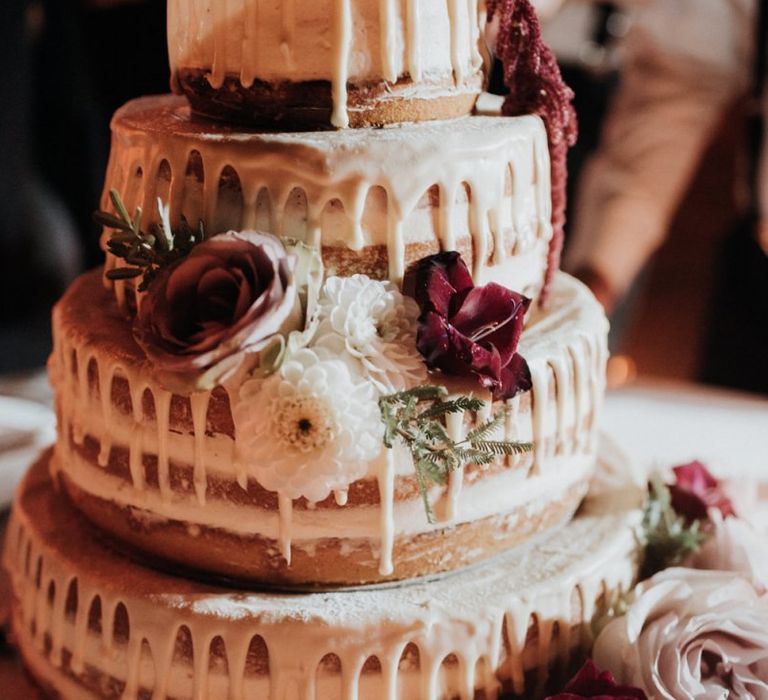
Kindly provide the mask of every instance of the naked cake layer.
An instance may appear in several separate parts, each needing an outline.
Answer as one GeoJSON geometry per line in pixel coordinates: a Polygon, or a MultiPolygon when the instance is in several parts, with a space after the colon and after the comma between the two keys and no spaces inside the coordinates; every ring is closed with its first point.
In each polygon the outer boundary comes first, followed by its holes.
{"type": "MultiPolygon", "coordinates": [[[[537,117],[501,117],[483,116],[362,131],[282,133],[246,130],[193,119],[184,99],[164,96],[136,99],[117,111],[112,123],[112,146],[101,208],[110,211],[109,190],[117,190],[130,213],[141,206],[145,228],[159,221],[158,198],[169,207],[169,220],[175,230],[183,216],[195,229],[201,222],[208,237],[224,231],[252,228],[307,242],[321,250],[327,273],[347,276],[357,273],[400,282],[411,263],[442,250],[459,250],[472,271],[475,284],[514,282],[516,290],[536,299],[543,287],[552,232],[548,146],[543,122],[537,117]]],[[[115,287],[120,299],[132,286],[121,282],[115,287]]],[[[121,263],[111,255],[107,255],[108,268],[121,263]]]]}
{"type": "MultiPolygon", "coordinates": [[[[430,486],[429,497],[435,520],[429,523],[408,453],[387,449],[367,466],[364,477],[317,503],[281,497],[259,483],[254,469],[240,448],[244,435],[233,406],[244,400],[233,383],[189,396],[174,395],[155,380],[151,365],[133,339],[130,324],[101,282],[98,270],[79,278],[54,311],[55,348],[49,365],[59,423],[59,435],[52,463],[76,502],[101,527],[138,548],[189,568],[281,585],[348,585],[427,575],[467,565],[522,542],[568,519],[582,498],[594,466],[597,433],[596,419],[603,397],[607,323],[598,304],[581,284],[563,274],[556,279],[551,310],[533,309],[519,348],[530,364],[533,388],[504,403],[486,401],[480,414],[458,414],[447,428],[460,440],[463,432],[495,411],[507,411],[498,439],[532,441],[534,452],[502,458],[484,468],[471,465],[453,472],[445,486],[430,486]]],[[[465,392],[465,385],[441,375],[450,391],[465,392]]]]}

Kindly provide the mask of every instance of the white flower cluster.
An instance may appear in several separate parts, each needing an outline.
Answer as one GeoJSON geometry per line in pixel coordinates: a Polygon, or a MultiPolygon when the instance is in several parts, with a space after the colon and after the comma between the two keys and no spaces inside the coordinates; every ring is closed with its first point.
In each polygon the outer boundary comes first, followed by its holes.
{"type": "Polygon", "coordinates": [[[418,306],[413,299],[403,296],[392,282],[375,280],[363,275],[356,275],[350,278],[332,277],[327,280],[320,298],[320,321],[313,344],[327,349],[335,356],[342,357],[352,364],[357,372],[371,380],[380,392],[387,393],[403,390],[424,381],[426,374],[424,362],[416,347],[416,321],[419,314],[418,306]]]}
{"type": "Polygon", "coordinates": [[[333,490],[342,490],[367,473],[369,464],[383,451],[383,429],[378,404],[379,396],[424,382],[426,370],[415,341],[418,306],[389,282],[374,280],[362,274],[347,278],[329,277],[321,290],[313,319],[308,319],[308,329],[289,338],[286,353],[278,369],[267,377],[255,377],[242,384],[234,410],[240,456],[249,466],[250,472],[262,486],[292,499],[304,497],[313,502],[325,499],[333,490]]]}

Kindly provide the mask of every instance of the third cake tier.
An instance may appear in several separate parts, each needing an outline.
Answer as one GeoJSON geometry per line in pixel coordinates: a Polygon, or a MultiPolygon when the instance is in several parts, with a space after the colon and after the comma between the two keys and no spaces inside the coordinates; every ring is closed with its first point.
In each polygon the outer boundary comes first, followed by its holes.
{"type": "MultiPolygon", "coordinates": [[[[533,307],[519,346],[530,367],[532,388],[503,403],[487,401],[479,412],[450,415],[445,427],[456,442],[494,410],[507,412],[495,438],[533,442],[533,452],[501,457],[483,468],[471,465],[453,472],[445,485],[431,485],[427,495],[434,518],[428,519],[409,455],[390,449],[362,469],[362,478],[318,501],[283,496],[267,486],[287,481],[278,464],[283,427],[261,437],[275,449],[273,469],[261,444],[254,454],[253,433],[264,429],[248,417],[254,412],[259,422],[271,420],[253,401],[247,386],[233,382],[189,396],[175,395],[154,380],[151,368],[110,292],[102,286],[100,270],[79,278],[55,309],[54,320],[55,347],[50,366],[61,430],[52,463],[76,504],[102,529],[156,558],[219,575],[290,586],[360,584],[429,575],[470,564],[525,541],[568,520],[586,492],[595,460],[596,416],[603,396],[607,324],[599,305],[582,284],[563,274],[556,276],[548,311],[533,307]]],[[[450,392],[484,394],[455,378],[440,376],[450,392]]],[[[306,367],[301,380],[314,381],[315,371],[306,367]]],[[[358,418],[349,415],[347,429],[358,418]]]]}
{"type": "Polygon", "coordinates": [[[470,113],[484,81],[480,39],[482,15],[477,0],[427,0],[403,2],[396,0],[234,0],[176,0],[168,3],[168,38],[173,82],[177,91],[185,93],[196,111],[221,120],[294,129],[298,127],[358,127],[454,117],[470,113]]]}
{"type": "MultiPolygon", "coordinates": [[[[472,270],[475,284],[515,282],[515,289],[535,299],[543,285],[552,230],[549,158],[545,129],[539,117],[476,117],[367,130],[293,133],[250,132],[194,120],[184,99],[164,96],[134,100],[118,111],[112,123],[112,150],[106,180],[103,207],[109,209],[109,190],[117,190],[130,212],[141,205],[145,226],[158,221],[157,197],[168,204],[171,225],[176,228],[182,216],[195,228],[200,221],[208,237],[224,231],[252,228],[304,241],[320,249],[327,274],[348,276],[357,272],[399,283],[410,264],[439,250],[458,250],[472,270]]],[[[108,267],[118,262],[108,255],[108,267]]]]}

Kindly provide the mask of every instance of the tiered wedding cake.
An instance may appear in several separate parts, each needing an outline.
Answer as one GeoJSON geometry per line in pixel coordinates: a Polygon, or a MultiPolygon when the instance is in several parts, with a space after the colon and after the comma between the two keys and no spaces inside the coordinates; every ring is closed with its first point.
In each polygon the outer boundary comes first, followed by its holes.
{"type": "Polygon", "coordinates": [[[176,95],[136,99],[117,112],[102,209],[107,266],[77,279],[56,307],[50,372],[59,422],[58,442],[31,470],[14,505],[5,562],[13,580],[13,633],[29,670],[55,697],[176,699],[461,698],[537,693],[553,667],[565,667],[588,640],[591,618],[633,580],[635,500],[586,496],[597,459],[597,417],[603,394],[607,325],[599,305],[580,283],[555,271],[562,219],[562,162],[571,110],[526,0],[490,6],[500,18],[500,43],[512,92],[501,117],[473,114],[482,79],[481,38],[485,22],[477,2],[337,0],[169,0],[169,42],[176,95]]]}

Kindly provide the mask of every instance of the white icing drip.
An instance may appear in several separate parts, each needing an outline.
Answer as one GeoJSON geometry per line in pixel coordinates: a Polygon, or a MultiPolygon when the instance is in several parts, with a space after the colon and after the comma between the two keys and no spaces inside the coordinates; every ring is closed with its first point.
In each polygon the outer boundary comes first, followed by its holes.
{"type": "Polygon", "coordinates": [[[290,498],[279,494],[278,497],[279,519],[279,534],[278,539],[282,555],[285,560],[287,565],[290,566],[291,560],[292,537],[293,503],[290,498]]]}
{"type": "Polygon", "coordinates": [[[206,441],[207,415],[210,398],[210,392],[197,392],[190,396],[194,436],[194,486],[198,501],[201,505],[205,504],[207,487],[206,466],[206,441]]]}
{"type": "Polygon", "coordinates": [[[414,80],[418,81],[422,78],[420,42],[419,1],[420,0],[406,0],[407,4],[407,18],[409,30],[407,37],[408,63],[410,76],[414,80]]]}
{"type": "Polygon", "coordinates": [[[566,447],[566,418],[565,414],[566,408],[572,405],[574,396],[572,376],[568,363],[569,352],[561,356],[554,358],[550,362],[553,372],[555,383],[555,389],[557,397],[556,406],[556,425],[555,450],[557,454],[561,454],[566,447]]]}
{"type": "MultiPolygon", "coordinates": [[[[407,246],[419,243],[450,249],[471,239],[476,283],[515,280],[515,288],[535,298],[542,285],[551,230],[546,132],[537,117],[502,118],[474,117],[461,120],[407,125],[371,131],[281,133],[235,133],[217,126],[191,121],[184,102],[175,97],[138,99],[118,111],[113,122],[113,147],[106,179],[102,208],[110,209],[108,191],[119,190],[129,210],[143,205],[146,226],[157,221],[156,198],[159,193],[170,202],[171,221],[202,219],[207,231],[243,228],[244,224],[255,222],[277,234],[308,240],[341,251],[387,245],[390,277],[397,282],[403,276],[407,246]],[[220,190],[220,175],[228,166],[235,171],[242,193],[220,190]],[[204,179],[186,175],[192,152],[199,153],[204,179]],[[434,185],[440,187],[440,202],[433,211],[427,206],[428,192],[434,185]],[[161,162],[172,180],[157,180],[161,162]],[[508,171],[512,173],[514,188],[511,194],[505,185],[508,171]],[[134,177],[140,167],[143,177],[134,177]],[[493,260],[486,258],[492,248],[493,260]]],[[[116,259],[108,254],[108,267],[115,267],[116,259]]],[[[125,286],[115,285],[122,299],[125,286]]]]}
{"type": "Polygon", "coordinates": [[[379,491],[381,527],[381,539],[379,561],[379,573],[386,576],[392,574],[394,570],[393,555],[395,528],[394,503],[394,482],[395,478],[394,459],[394,449],[385,449],[382,456],[379,460],[379,470],[378,483],[379,491]]]}
{"type": "Polygon", "coordinates": [[[126,684],[121,697],[127,700],[133,700],[138,698],[139,688],[139,674],[141,669],[140,664],[142,645],[142,640],[135,629],[130,636],[128,643],[126,684]]]}
{"type": "Polygon", "coordinates": [[[142,490],[144,486],[143,449],[143,427],[144,419],[143,398],[146,385],[135,381],[129,384],[132,406],[132,412],[134,424],[131,433],[131,441],[129,449],[129,466],[133,487],[138,490],[142,490]]]}
{"type": "Polygon", "coordinates": [[[170,499],[171,493],[169,470],[169,429],[172,393],[159,387],[149,387],[149,391],[153,394],[155,407],[157,436],[158,476],[158,481],[161,497],[166,501],[170,499]]]}
{"type": "Polygon", "coordinates": [[[534,474],[539,473],[546,451],[544,442],[546,426],[545,422],[547,399],[549,392],[549,364],[544,359],[529,363],[532,383],[531,396],[533,417],[532,422],[533,427],[532,434],[534,449],[534,459],[532,470],[534,474]]]}
{"type": "Polygon", "coordinates": [[[390,279],[397,284],[400,284],[404,276],[405,270],[405,257],[406,249],[402,234],[402,222],[395,218],[395,214],[390,211],[388,226],[389,229],[387,249],[388,253],[388,274],[390,279]]]}
{"type": "Polygon", "coordinates": [[[461,56],[462,40],[461,6],[462,0],[448,0],[448,7],[451,23],[451,61],[453,74],[455,82],[459,84],[464,77],[464,63],[461,56]]]}
{"type": "MultiPolygon", "coordinates": [[[[78,408],[82,410],[88,404],[89,396],[88,368],[92,360],[96,360],[92,354],[74,349],[69,354],[70,364],[68,369],[67,384],[67,390],[74,392],[74,399],[78,408]],[[75,386],[73,386],[75,379],[73,372],[75,363],[77,367],[77,381],[75,386]],[[73,359],[76,355],[76,361],[73,359]]],[[[76,422],[73,426],[73,440],[75,444],[82,445],[84,440],[85,432],[84,427],[80,422],[76,422]]]]}
{"type": "MultiPolygon", "coordinates": [[[[281,10],[281,33],[280,50],[288,68],[292,68],[294,64],[294,38],[295,16],[295,0],[283,0],[281,10]]],[[[256,70],[255,67],[251,69],[255,76],[256,70]]]]}
{"type": "Polygon", "coordinates": [[[582,338],[580,343],[575,344],[568,349],[574,371],[575,393],[575,403],[574,424],[576,428],[575,438],[572,442],[572,454],[585,447],[585,437],[588,432],[584,424],[586,417],[590,395],[586,388],[589,380],[589,374],[585,360],[588,356],[586,348],[588,344],[588,339],[582,338]]]}
{"type": "MultiPolygon", "coordinates": [[[[110,424],[113,408],[111,395],[113,381],[117,368],[114,364],[101,363],[97,363],[99,388],[102,412],[106,426],[110,424]]],[[[111,448],[111,441],[108,433],[102,438],[98,460],[98,465],[104,467],[108,464],[111,448]]],[[[87,373],[85,378],[80,380],[87,382],[87,373]]]]}
{"type": "Polygon", "coordinates": [[[596,428],[597,418],[601,409],[605,394],[606,378],[606,367],[608,359],[608,348],[604,337],[592,339],[595,344],[593,360],[594,364],[592,369],[591,376],[593,386],[592,397],[593,406],[594,406],[592,417],[592,433],[589,437],[590,443],[590,449],[596,449],[597,445],[597,432],[596,428]]]}
{"type": "MultiPolygon", "coordinates": [[[[258,69],[259,56],[258,51],[260,21],[259,20],[259,3],[251,2],[246,5],[244,21],[242,28],[243,35],[240,49],[243,57],[242,66],[240,72],[240,82],[245,88],[253,85],[258,69]]],[[[292,3],[284,0],[284,17],[286,11],[292,8],[292,3]]],[[[169,15],[171,14],[169,2],[169,15]]]]}
{"type": "MultiPolygon", "coordinates": [[[[464,467],[460,467],[450,473],[448,479],[448,485],[445,498],[444,520],[451,523],[456,517],[459,498],[462,488],[464,472],[464,467]]],[[[465,417],[464,413],[454,413],[446,416],[446,429],[448,436],[453,442],[458,443],[464,440],[466,434],[465,429],[465,417]]],[[[484,419],[478,414],[478,423],[484,419]]]]}
{"type": "MultiPolygon", "coordinates": [[[[222,31],[213,31],[214,44],[213,59],[208,80],[212,87],[218,89],[223,85],[226,71],[227,59],[227,44],[226,37],[222,31]]],[[[212,22],[214,27],[221,27],[225,25],[227,12],[226,0],[218,0],[212,4],[213,8],[213,13],[212,22]]]]}
{"type": "Polygon", "coordinates": [[[70,661],[70,666],[75,674],[79,674],[83,672],[85,667],[84,659],[85,649],[85,638],[88,628],[88,614],[94,598],[96,594],[86,587],[78,580],[78,601],[79,603],[75,612],[74,643],[71,649],[72,655],[70,661]]]}
{"type": "Polygon", "coordinates": [[[349,116],[347,110],[347,82],[349,74],[349,64],[350,44],[352,33],[352,24],[350,0],[336,0],[335,9],[334,42],[335,46],[334,67],[332,82],[332,92],[333,106],[331,118],[331,124],[338,128],[346,128],[349,124],[349,116]]]}
{"type": "Polygon", "coordinates": [[[396,63],[396,9],[395,0],[379,0],[379,8],[381,27],[381,50],[382,72],[383,76],[387,81],[394,82],[399,78],[396,63]]]}
{"type": "Polygon", "coordinates": [[[571,656],[571,626],[585,636],[598,602],[606,606],[631,585],[634,572],[634,527],[639,520],[640,493],[624,492],[590,502],[576,521],[533,548],[498,558],[493,562],[447,579],[393,589],[295,596],[235,593],[179,580],[139,567],[98,544],[87,525],[67,514],[67,503],[58,500],[48,486],[39,488],[43,465],[29,477],[12,515],[4,561],[20,606],[13,609],[14,631],[34,673],[48,681],[67,700],[85,696],[81,686],[55,670],[65,650],[72,652],[71,669],[103,674],[126,684],[123,698],[137,698],[139,690],[186,699],[265,697],[305,700],[336,697],[329,689],[342,687],[343,698],[470,697],[483,687],[488,697],[497,697],[500,680],[510,681],[518,694],[536,692],[524,682],[527,671],[538,670],[538,686],[544,682],[548,663],[564,664],[571,656]],[[269,677],[247,674],[245,660],[252,637],[260,636],[269,656],[269,677]],[[173,651],[181,625],[189,629],[195,664],[174,657],[173,651]],[[315,674],[320,659],[332,652],[341,661],[341,676],[315,674]],[[115,640],[113,633],[117,607],[124,606],[129,626],[129,642],[115,640]],[[221,636],[227,656],[228,674],[212,660],[211,641],[221,636]],[[102,607],[101,633],[87,627],[88,612],[98,596],[102,607]],[[418,646],[419,668],[400,663],[408,643],[418,646]],[[67,593],[74,581],[79,589],[74,616],[65,612],[67,593]],[[362,672],[364,661],[375,654],[382,665],[381,675],[362,672]],[[54,522],[65,530],[55,542],[43,539],[54,522]],[[535,624],[537,644],[525,644],[529,624],[535,624]],[[443,660],[452,653],[459,666],[444,667],[443,660]],[[45,638],[51,639],[51,653],[45,654],[45,638]],[[556,626],[559,630],[559,643],[552,641],[556,626]],[[504,628],[510,647],[504,647],[504,628]],[[583,602],[572,610],[573,599],[583,602]]]}

